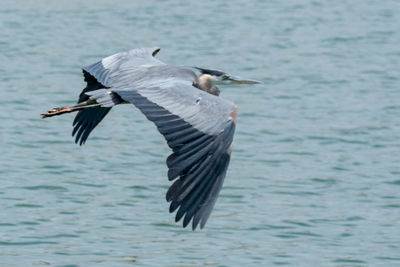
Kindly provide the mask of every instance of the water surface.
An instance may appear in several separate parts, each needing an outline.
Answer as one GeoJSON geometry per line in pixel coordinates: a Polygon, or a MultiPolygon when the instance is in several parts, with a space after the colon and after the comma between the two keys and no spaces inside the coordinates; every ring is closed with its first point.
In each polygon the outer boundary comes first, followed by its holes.
{"type": "Polygon", "coordinates": [[[206,266],[268,266],[281,265],[304,266],[400,266],[400,261],[400,67],[400,32],[400,4],[396,1],[333,1],[322,3],[315,1],[176,1],[42,1],[3,1],[0,10],[0,123],[0,262],[2,266],[206,266]],[[177,65],[194,65],[221,69],[240,76],[264,81],[264,85],[221,88],[222,96],[235,102],[238,107],[238,122],[231,164],[220,197],[204,230],[193,232],[173,222],[174,215],[169,214],[165,194],[169,186],[165,158],[170,152],[163,139],[139,111],[128,105],[114,108],[83,147],[75,145],[71,136],[73,114],[42,121],[39,114],[49,108],[73,104],[84,85],[80,68],[116,52],[145,46],[161,46],[162,50],[158,56],[164,62],[177,65]]]}

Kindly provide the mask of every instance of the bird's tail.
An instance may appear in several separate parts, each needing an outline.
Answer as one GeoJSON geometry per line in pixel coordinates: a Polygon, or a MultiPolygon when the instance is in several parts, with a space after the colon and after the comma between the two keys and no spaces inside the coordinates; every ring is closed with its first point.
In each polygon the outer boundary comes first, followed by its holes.
{"type": "Polygon", "coordinates": [[[94,100],[89,100],[80,103],[74,106],[66,107],[62,107],[54,108],[46,112],[47,113],[42,113],[42,118],[45,118],[60,115],[77,111],[88,108],[100,106],[101,105],[94,100]]]}

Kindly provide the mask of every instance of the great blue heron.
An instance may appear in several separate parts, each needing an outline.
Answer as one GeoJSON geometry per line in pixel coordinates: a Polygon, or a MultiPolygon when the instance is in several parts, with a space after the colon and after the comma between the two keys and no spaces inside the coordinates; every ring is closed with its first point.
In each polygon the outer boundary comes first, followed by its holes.
{"type": "Polygon", "coordinates": [[[175,220],[177,223],[184,215],[183,224],[185,228],[192,219],[192,227],[194,231],[199,224],[203,228],[212,210],[222,186],[229,162],[232,149],[232,143],[236,120],[236,106],[231,102],[218,97],[220,91],[214,84],[226,83],[255,84],[261,82],[236,78],[221,71],[193,67],[201,73],[198,77],[190,67],[176,67],[167,65],[153,57],[161,50],[158,48],[142,48],[116,54],[105,58],[83,69],[83,74],[88,86],[81,92],[77,106],[55,108],[43,114],[43,118],[78,111],[73,123],[74,128],[72,134],[75,138],[75,142],[81,145],[86,141],[90,133],[105,116],[113,106],[125,103],[130,103],[136,106],[150,121],[154,122],[160,132],[165,138],[173,152],[167,159],[169,181],[176,179],[167,192],[166,197],[167,201],[171,202],[169,212],[173,212],[178,209],[175,220]]]}

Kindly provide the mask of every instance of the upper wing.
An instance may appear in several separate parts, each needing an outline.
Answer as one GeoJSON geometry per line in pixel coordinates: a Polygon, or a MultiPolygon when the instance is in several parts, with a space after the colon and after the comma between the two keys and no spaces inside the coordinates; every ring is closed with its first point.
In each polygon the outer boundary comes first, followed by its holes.
{"type": "Polygon", "coordinates": [[[171,201],[170,212],[174,211],[179,207],[175,220],[178,221],[184,216],[183,224],[184,228],[192,220],[193,231],[200,222],[200,228],[203,228],[212,210],[222,186],[230,159],[232,141],[235,128],[236,114],[236,108],[234,104],[185,84],[179,83],[167,86],[134,90],[112,90],[124,100],[130,102],[140,109],[148,119],[155,123],[160,133],[163,134],[173,152],[167,159],[169,181],[179,177],[168,190],[166,197],[167,201],[171,201]]]}
{"type": "MultiPolygon", "coordinates": [[[[141,48],[115,54],[84,68],[83,71],[84,77],[87,84],[86,88],[81,93],[79,97],[78,104],[89,99],[87,92],[109,87],[112,85],[112,78],[120,72],[127,69],[139,66],[147,65],[163,65],[163,63],[153,57],[160,51],[160,48],[141,48]]],[[[74,128],[72,134],[73,136],[76,135],[75,142],[81,145],[86,141],[90,133],[107,114],[111,108],[99,107],[94,107],[88,109],[80,110],[75,117],[73,124],[74,128]]]]}
{"type": "Polygon", "coordinates": [[[146,66],[165,65],[165,64],[153,57],[160,51],[160,48],[140,48],[128,51],[115,54],[111,56],[105,58],[98,62],[88,66],[83,69],[96,78],[97,81],[107,87],[111,87],[113,82],[113,77],[119,74],[120,71],[140,66],[146,66]]]}

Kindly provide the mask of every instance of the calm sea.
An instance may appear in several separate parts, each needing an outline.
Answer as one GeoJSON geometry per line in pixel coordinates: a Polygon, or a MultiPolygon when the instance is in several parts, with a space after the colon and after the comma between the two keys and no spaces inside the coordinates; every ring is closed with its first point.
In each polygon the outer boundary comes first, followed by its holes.
{"type": "Polygon", "coordinates": [[[0,266],[271,266],[278,265],[301,266],[400,266],[400,2],[371,0],[337,1],[127,1],[72,0],[68,1],[16,1],[2,0],[0,7],[0,266]],[[264,85],[221,87],[222,97],[232,100],[238,107],[238,122],[231,163],[223,189],[205,229],[193,232],[174,222],[174,215],[169,214],[165,194],[169,186],[165,161],[170,152],[163,138],[138,110],[130,105],[115,107],[82,147],[75,145],[71,136],[73,114],[42,120],[39,113],[53,107],[73,104],[84,85],[81,68],[116,52],[146,46],[160,46],[159,59],[172,65],[194,65],[219,69],[246,78],[262,80],[264,85]]]}

